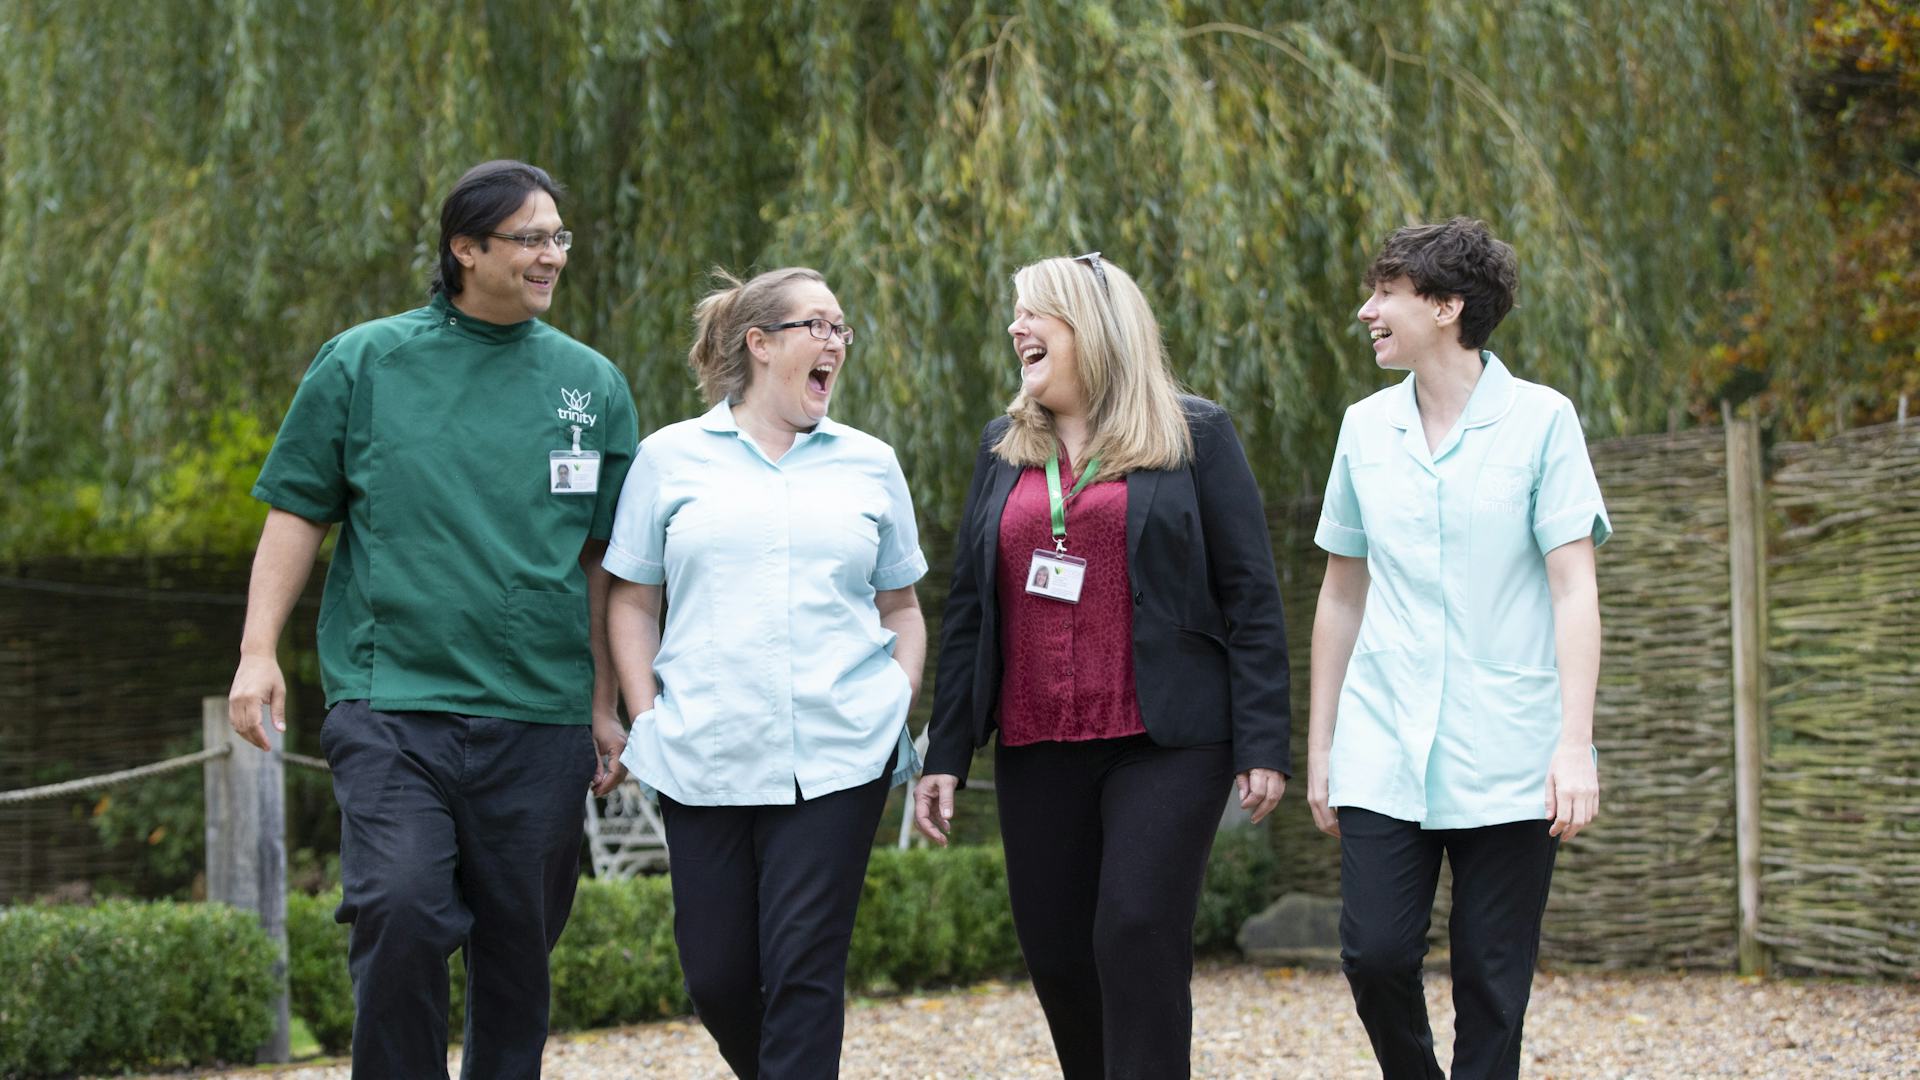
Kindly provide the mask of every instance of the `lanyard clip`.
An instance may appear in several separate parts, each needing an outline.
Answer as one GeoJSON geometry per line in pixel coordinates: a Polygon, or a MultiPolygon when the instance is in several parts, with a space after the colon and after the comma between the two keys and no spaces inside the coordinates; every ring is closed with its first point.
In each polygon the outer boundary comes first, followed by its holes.
{"type": "Polygon", "coordinates": [[[1064,555],[1066,552],[1066,539],[1064,534],[1054,537],[1054,545],[1056,554],[1064,555]]]}

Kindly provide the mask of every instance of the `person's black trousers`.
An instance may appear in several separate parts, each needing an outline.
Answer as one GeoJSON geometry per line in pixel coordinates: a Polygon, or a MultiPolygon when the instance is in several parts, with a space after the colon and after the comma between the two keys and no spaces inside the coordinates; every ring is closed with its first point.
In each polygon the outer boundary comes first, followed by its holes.
{"type": "Polygon", "coordinates": [[[1512,1080],[1518,1076],[1524,1015],[1527,1008],[1558,840],[1548,835],[1550,820],[1531,820],[1469,829],[1433,830],[1356,807],[1339,809],[1342,862],[1341,961],[1385,1080],[1445,1080],[1438,1065],[1422,989],[1421,969],[1443,853],[1452,867],[1453,885],[1449,932],[1456,1028],[1452,1077],[1456,1080],[1512,1080]]]}
{"type": "Polygon", "coordinates": [[[1116,739],[997,748],[994,774],[1014,926],[1034,987],[1047,1019],[1065,1079],[1184,1077],[1190,1075],[1192,932],[1206,865],[1232,782],[1231,747],[1225,743],[1189,748],[1159,747],[1144,735],[1116,739]]]}
{"type": "Polygon", "coordinates": [[[342,816],[341,867],[343,898],[335,919],[351,926],[348,962],[354,989],[353,1076],[357,1079],[446,1077],[449,995],[447,958],[462,948],[468,973],[462,1077],[491,1079],[539,1077],[549,1015],[549,954],[564,928],[575,894],[586,790],[595,769],[595,754],[588,725],[547,725],[434,712],[384,713],[361,701],[343,701],[328,713],[321,736],[342,816]]]}
{"type": "Polygon", "coordinates": [[[676,939],[688,994],[727,1063],[741,1080],[780,1080],[838,1076],[843,1028],[847,957],[869,857],[888,790],[891,762],[880,778],[861,786],[790,805],[689,806],[662,795],[660,802],[668,841],[676,939]]]}

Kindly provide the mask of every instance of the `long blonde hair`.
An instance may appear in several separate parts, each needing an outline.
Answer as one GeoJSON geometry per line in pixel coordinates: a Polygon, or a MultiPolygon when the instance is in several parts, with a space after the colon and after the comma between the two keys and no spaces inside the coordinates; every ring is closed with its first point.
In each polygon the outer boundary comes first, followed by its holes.
{"type": "Polygon", "coordinates": [[[688,358],[708,405],[739,400],[749,382],[752,366],[746,339],[749,329],[779,320],[786,313],[790,286],[801,281],[825,282],[821,273],[806,267],[790,267],[766,271],[744,282],[717,266],[712,272],[720,287],[706,295],[694,308],[696,331],[688,358]]]}
{"type": "MultiPolygon", "coordinates": [[[[1100,277],[1089,260],[1057,257],[1030,264],[1013,275],[1018,302],[1030,313],[1062,319],[1073,332],[1080,380],[1087,394],[1090,438],[1084,457],[1101,459],[1100,477],[1114,477],[1133,471],[1184,467],[1192,457],[1192,438],[1154,315],[1133,278],[1110,262],[1099,262],[1100,277]]],[[[1004,460],[1019,466],[1040,466],[1057,450],[1053,414],[1021,389],[1006,408],[1012,422],[994,450],[1004,460]]]]}

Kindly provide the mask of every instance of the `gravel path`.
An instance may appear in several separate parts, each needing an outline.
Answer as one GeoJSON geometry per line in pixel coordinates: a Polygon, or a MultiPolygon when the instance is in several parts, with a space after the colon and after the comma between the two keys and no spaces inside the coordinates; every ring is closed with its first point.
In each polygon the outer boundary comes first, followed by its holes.
{"type": "MultiPolygon", "coordinates": [[[[1719,975],[1540,975],[1535,982],[1522,1075],[1530,1080],[1641,1080],[1645,1078],[1744,1077],[1787,1078],[1920,1077],[1920,986],[1748,981],[1719,975]]],[[[1218,964],[1196,974],[1195,1077],[1376,1078],[1377,1070],[1339,973],[1218,964]]],[[[842,1074],[846,1078],[1010,1079],[1058,1077],[1040,1010],[1025,984],[995,984],[944,993],[856,1002],[849,1010],[842,1074]]],[[[697,1021],[669,1021],[555,1037],[548,1045],[545,1076],[552,1080],[724,1078],[729,1075],[697,1021]]],[[[1426,991],[1443,1062],[1450,1058],[1452,1017],[1445,976],[1431,976],[1426,991]]],[[[275,1080],[348,1080],[345,1064],[279,1069],[275,1080]]],[[[220,1075],[259,1078],[262,1069],[220,1075]]]]}

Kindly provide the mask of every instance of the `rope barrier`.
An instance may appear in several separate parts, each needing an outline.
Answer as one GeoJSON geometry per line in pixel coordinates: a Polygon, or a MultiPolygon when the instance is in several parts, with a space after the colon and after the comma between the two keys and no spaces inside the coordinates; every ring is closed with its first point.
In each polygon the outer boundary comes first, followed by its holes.
{"type": "Polygon", "coordinates": [[[0,805],[54,798],[96,790],[187,768],[215,758],[227,756],[233,749],[229,746],[220,746],[175,758],[130,769],[38,787],[0,793],[0,805]]]}
{"type": "MultiPolygon", "coordinates": [[[[222,746],[147,765],[93,777],[82,778],[44,786],[0,793],[0,805],[54,798],[96,790],[187,768],[232,753],[232,746],[222,746]]],[[[282,757],[286,763],[322,772],[331,772],[329,764],[322,758],[282,751],[282,757]]]]}

